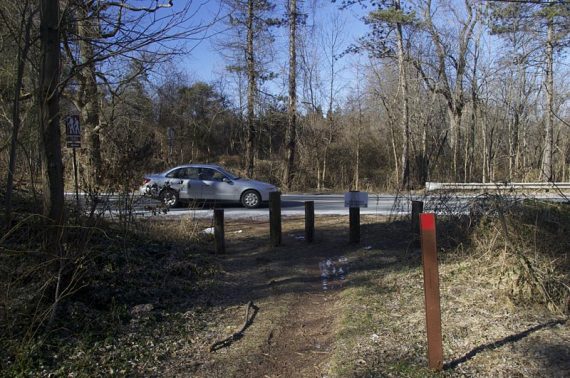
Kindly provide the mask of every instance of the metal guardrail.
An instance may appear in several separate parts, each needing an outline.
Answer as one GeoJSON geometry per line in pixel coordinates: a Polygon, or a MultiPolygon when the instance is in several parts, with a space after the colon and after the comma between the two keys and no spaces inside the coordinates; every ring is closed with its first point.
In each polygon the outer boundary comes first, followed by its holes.
{"type": "Polygon", "coordinates": [[[449,190],[526,190],[559,190],[566,191],[570,190],[570,182],[550,182],[528,183],[497,182],[489,183],[448,183],[426,182],[426,191],[449,190]]]}

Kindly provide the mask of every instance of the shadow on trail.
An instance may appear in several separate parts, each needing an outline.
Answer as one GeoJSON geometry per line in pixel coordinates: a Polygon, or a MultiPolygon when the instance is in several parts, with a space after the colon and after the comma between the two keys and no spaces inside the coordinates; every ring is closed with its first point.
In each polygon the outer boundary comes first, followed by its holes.
{"type": "MultiPolygon", "coordinates": [[[[389,221],[380,220],[375,221],[368,218],[368,222],[363,221],[361,227],[361,242],[357,244],[349,244],[349,229],[348,218],[345,224],[321,225],[317,219],[314,243],[308,244],[303,240],[304,228],[290,229],[283,232],[283,244],[278,247],[270,247],[269,231],[262,228],[260,234],[237,240],[226,241],[227,254],[219,257],[220,263],[232,279],[228,281],[224,279],[216,282],[216,296],[211,299],[212,305],[231,306],[243,304],[250,300],[257,301],[279,294],[298,293],[323,293],[318,263],[328,258],[346,257],[349,262],[349,271],[342,286],[361,286],[381,290],[376,279],[369,278],[383,274],[413,270],[421,266],[421,252],[418,238],[412,231],[409,219],[389,221]],[[378,274],[357,275],[352,273],[361,271],[378,274]]],[[[462,219],[441,217],[438,221],[438,242],[439,250],[451,250],[460,244],[467,245],[468,241],[465,223],[462,219]]],[[[453,254],[445,258],[453,258],[453,254]]],[[[283,225],[288,221],[284,218],[283,225]]]]}
{"type": "Polygon", "coordinates": [[[228,253],[220,258],[220,262],[232,279],[217,282],[219,296],[211,302],[221,306],[231,306],[243,304],[250,300],[259,301],[277,294],[304,293],[323,293],[319,263],[329,258],[347,257],[348,269],[345,282],[341,284],[333,282],[328,292],[334,292],[342,286],[369,286],[377,283],[352,273],[363,270],[369,271],[410,269],[421,265],[421,257],[418,250],[413,246],[409,223],[404,221],[365,224],[361,225],[361,244],[349,244],[349,225],[317,226],[315,242],[309,244],[301,239],[297,239],[298,235],[303,235],[304,229],[289,230],[283,233],[283,245],[273,248],[269,246],[269,235],[260,235],[255,238],[227,242],[228,253]],[[389,251],[390,259],[381,251],[389,251]],[[371,250],[368,255],[365,250],[371,250]]]}
{"type": "MultiPolygon", "coordinates": [[[[551,321],[537,325],[519,333],[508,336],[500,340],[479,346],[475,348],[461,357],[444,364],[444,370],[451,370],[470,360],[480,353],[497,349],[501,347],[521,340],[535,332],[547,328],[551,328],[558,325],[562,325],[566,323],[565,319],[551,321]]],[[[566,346],[563,354],[570,357],[570,348],[566,346]]],[[[556,353],[560,356],[560,350],[556,353]]]]}

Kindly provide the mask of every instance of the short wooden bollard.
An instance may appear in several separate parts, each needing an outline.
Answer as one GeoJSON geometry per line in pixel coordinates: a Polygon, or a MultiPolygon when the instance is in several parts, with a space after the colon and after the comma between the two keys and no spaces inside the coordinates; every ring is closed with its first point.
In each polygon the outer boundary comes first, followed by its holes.
{"type": "Polygon", "coordinates": [[[426,325],[428,344],[428,367],[436,371],[441,371],[443,366],[443,356],[440,303],[439,278],[438,270],[435,215],[431,213],[422,213],[420,217],[421,241],[423,269],[424,275],[424,286],[426,317],[426,325]]]}
{"type": "Polygon", "coordinates": [[[314,201],[306,201],[305,204],[305,239],[307,243],[312,243],[314,239],[314,201]]]}
{"type": "Polygon", "coordinates": [[[217,254],[225,254],[225,246],[224,223],[224,209],[214,209],[214,229],[215,245],[215,249],[217,254]]]}
{"type": "Polygon", "coordinates": [[[269,196],[269,205],[270,227],[270,238],[272,246],[280,246],[282,241],[281,213],[281,192],[271,192],[269,196]]]}
{"type": "Polygon", "coordinates": [[[360,243],[360,207],[349,207],[349,214],[350,232],[349,240],[351,244],[355,244],[360,243]]]}
{"type": "Polygon", "coordinates": [[[422,212],[423,214],[423,205],[424,205],[422,201],[412,201],[411,227],[411,231],[413,235],[414,239],[414,244],[416,247],[420,247],[420,230],[419,217],[422,212]]]}

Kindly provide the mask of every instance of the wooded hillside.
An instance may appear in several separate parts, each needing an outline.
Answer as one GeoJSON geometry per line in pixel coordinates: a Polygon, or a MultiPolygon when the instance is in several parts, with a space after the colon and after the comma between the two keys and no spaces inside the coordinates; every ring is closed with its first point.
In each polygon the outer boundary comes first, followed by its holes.
{"type": "Polygon", "coordinates": [[[229,0],[216,3],[216,12],[207,13],[195,2],[124,2],[76,0],[41,2],[46,8],[50,3],[54,12],[42,11],[36,1],[6,1],[0,4],[1,32],[0,99],[2,140],[0,164],[6,174],[4,185],[8,207],[14,186],[40,192],[43,185],[62,187],[61,179],[47,179],[63,167],[65,183],[72,182],[71,149],[65,148],[62,132],[50,121],[62,125],[65,116],[79,114],[83,137],[78,153],[81,188],[134,189],[144,174],[184,162],[218,162],[293,190],[421,188],[426,181],[564,181],[568,179],[568,62],[564,52],[568,44],[568,2],[384,1],[343,1],[327,14],[314,1],[293,3],[249,0],[229,0]],[[227,65],[213,82],[195,81],[178,61],[194,45],[190,42],[203,39],[217,49],[227,65]],[[362,13],[368,32],[357,40],[345,40],[346,29],[355,23],[347,18],[356,11],[362,13]],[[47,34],[52,17],[58,18],[52,38],[47,34]],[[175,137],[169,145],[168,130],[175,137]],[[59,64],[46,65],[48,58],[59,64]],[[46,120],[47,107],[53,113],[46,120]]]}

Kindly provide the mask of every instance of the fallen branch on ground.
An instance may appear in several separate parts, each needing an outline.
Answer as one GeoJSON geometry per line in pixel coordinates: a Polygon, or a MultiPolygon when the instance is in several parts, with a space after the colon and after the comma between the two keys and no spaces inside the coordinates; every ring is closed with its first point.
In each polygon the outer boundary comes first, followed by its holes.
{"type": "Polygon", "coordinates": [[[227,338],[216,342],[212,344],[210,348],[210,352],[213,352],[219,349],[230,346],[234,341],[239,340],[243,336],[243,332],[252,324],[255,317],[259,309],[252,301],[249,301],[246,307],[244,323],[240,329],[227,338]],[[250,308],[253,308],[253,312],[250,319],[250,308]]]}

